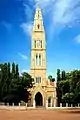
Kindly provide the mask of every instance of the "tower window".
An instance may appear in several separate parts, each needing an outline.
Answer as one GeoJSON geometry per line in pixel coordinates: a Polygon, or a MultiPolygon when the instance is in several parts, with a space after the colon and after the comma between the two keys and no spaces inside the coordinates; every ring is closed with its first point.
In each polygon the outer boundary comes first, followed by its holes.
{"type": "Polygon", "coordinates": [[[41,42],[41,49],[42,47],[42,40],[41,42]]]}
{"type": "Polygon", "coordinates": [[[36,77],[36,83],[41,83],[41,77],[36,77]]]}
{"type": "Polygon", "coordinates": [[[38,65],[38,55],[36,55],[36,65],[38,65]]]}
{"type": "Polygon", "coordinates": [[[36,39],[34,42],[34,46],[36,49],[36,39]]]}
{"type": "Polygon", "coordinates": [[[41,65],[41,55],[39,55],[39,65],[41,65]]]}
{"type": "Polygon", "coordinates": [[[40,26],[40,25],[38,24],[37,26],[39,30],[40,26]]]}
{"type": "Polygon", "coordinates": [[[36,54],[36,65],[40,66],[41,64],[41,55],[40,54],[36,54]]]}

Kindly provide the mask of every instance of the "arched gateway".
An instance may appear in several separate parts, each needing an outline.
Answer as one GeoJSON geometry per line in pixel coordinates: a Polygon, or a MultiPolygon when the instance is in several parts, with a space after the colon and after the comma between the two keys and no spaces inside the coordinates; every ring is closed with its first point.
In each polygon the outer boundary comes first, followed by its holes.
{"type": "Polygon", "coordinates": [[[35,100],[36,106],[43,106],[43,98],[41,93],[39,91],[35,96],[35,100]]]}

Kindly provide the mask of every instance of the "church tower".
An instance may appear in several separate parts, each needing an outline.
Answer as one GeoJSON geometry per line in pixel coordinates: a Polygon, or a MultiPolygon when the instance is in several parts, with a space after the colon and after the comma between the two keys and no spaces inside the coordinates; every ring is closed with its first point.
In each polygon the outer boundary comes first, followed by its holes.
{"type": "Polygon", "coordinates": [[[34,79],[34,84],[32,88],[31,89],[31,103],[34,104],[34,102],[36,106],[44,106],[45,108],[46,104],[46,100],[47,102],[50,106],[54,106],[56,103],[56,88],[54,82],[52,83],[47,79],[46,78],[46,43],[45,32],[44,28],[42,15],[41,10],[38,6],[35,13],[34,22],[32,33],[31,49],[31,68],[30,73],[31,75],[34,79]]]}
{"type": "Polygon", "coordinates": [[[41,10],[39,7],[37,7],[35,15],[33,28],[32,35],[32,43],[31,58],[31,74],[34,79],[36,84],[41,84],[45,86],[46,74],[46,46],[45,33],[44,28],[42,15],[41,10]]]}

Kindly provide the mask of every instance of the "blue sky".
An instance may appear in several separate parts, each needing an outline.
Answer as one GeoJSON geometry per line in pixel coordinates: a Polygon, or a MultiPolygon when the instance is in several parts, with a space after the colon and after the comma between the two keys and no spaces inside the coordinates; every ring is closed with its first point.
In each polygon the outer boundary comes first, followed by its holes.
{"type": "Polygon", "coordinates": [[[31,70],[30,69],[30,60],[31,40],[31,31],[33,23],[35,10],[38,3],[40,7],[41,7],[43,15],[44,25],[46,33],[47,51],[46,49],[47,55],[47,75],[52,74],[55,78],[57,68],[68,71],[75,69],[80,69],[80,0],[77,0],[73,2],[73,0],[0,0],[0,63],[7,62],[14,62],[19,64],[19,66],[20,72],[27,71],[31,70]]]}

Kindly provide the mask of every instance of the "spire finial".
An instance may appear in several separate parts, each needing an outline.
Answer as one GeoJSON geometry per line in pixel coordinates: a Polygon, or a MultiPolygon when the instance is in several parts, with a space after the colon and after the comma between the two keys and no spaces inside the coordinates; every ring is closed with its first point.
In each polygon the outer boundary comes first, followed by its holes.
{"type": "Polygon", "coordinates": [[[36,7],[36,8],[40,8],[40,6],[39,2],[37,2],[36,7]]]}

